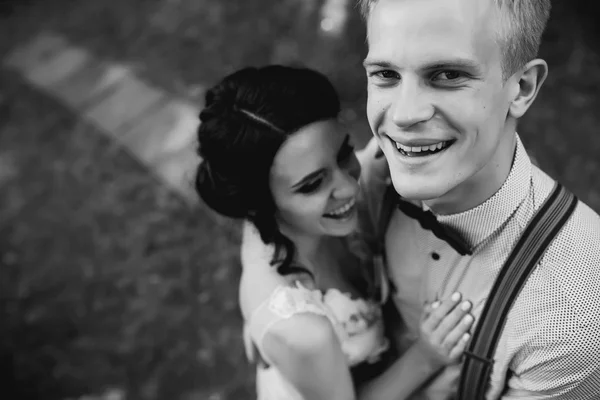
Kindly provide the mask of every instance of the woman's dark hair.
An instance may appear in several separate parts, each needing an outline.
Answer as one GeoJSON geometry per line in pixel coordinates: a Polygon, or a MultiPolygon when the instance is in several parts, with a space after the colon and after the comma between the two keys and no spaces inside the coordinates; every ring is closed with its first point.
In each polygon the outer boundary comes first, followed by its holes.
{"type": "Polygon", "coordinates": [[[246,68],[229,75],[206,93],[205,107],[200,114],[200,125],[197,132],[199,145],[198,153],[202,159],[197,171],[195,186],[198,194],[207,205],[215,211],[227,217],[247,219],[253,223],[259,232],[263,242],[275,245],[275,254],[271,264],[278,266],[279,273],[286,274],[298,271],[292,265],[295,249],[293,243],[281,233],[275,219],[276,208],[269,184],[270,170],[277,152],[288,136],[310,123],[338,117],[340,109],[340,102],[334,87],[324,75],[310,69],[272,65],[260,68],[246,68]]]}

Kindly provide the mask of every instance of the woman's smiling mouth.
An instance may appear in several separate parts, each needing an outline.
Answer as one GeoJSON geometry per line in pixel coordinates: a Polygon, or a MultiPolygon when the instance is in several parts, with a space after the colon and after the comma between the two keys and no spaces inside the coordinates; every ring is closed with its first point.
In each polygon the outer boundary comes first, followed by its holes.
{"type": "Polygon", "coordinates": [[[353,198],[345,204],[325,214],[324,213],[324,217],[329,218],[340,220],[349,217],[353,212],[355,208],[355,198],[353,198]]]}

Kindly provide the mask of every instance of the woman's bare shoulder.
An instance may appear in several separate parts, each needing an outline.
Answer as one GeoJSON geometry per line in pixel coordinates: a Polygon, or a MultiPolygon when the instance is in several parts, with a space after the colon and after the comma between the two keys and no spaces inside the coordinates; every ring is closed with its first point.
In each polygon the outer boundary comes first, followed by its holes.
{"type": "Polygon", "coordinates": [[[280,320],[266,331],[264,336],[262,345],[269,358],[274,359],[278,358],[278,355],[283,357],[291,355],[296,357],[311,356],[318,356],[323,354],[323,352],[335,345],[338,341],[333,325],[326,316],[314,313],[306,312],[304,313],[298,313],[289,318],[280,320]]]}
{"type": "Polygon", "coordinates": [[[287,286],[287,282],[275,273],[270,273],[266,271],[260,272],[255,272],[245,271],[242,275],[239,288],[239,295],[240,309],[245,320],[249,320],[252,315],[260,306],[268,302],[273,296],[277,289],[287,286]]]}

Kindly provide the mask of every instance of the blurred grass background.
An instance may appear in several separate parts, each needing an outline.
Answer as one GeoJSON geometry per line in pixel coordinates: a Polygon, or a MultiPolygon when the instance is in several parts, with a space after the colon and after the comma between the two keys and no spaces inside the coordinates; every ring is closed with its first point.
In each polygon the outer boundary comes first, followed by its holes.
{"type": "MultiPolygon", "coordinates": [[[[221,223],[201,204],[191,207],[156,181],[138,162],[61,104],[26,85],[14,71],[0,70],[0,366],[2,387],[9,399],[213,399],[252,399],[254,376],[243,355],[240,337],[241,320],[237,310],[238,242],[234,225],[221,223]]],[[[365,53],[364,28],[352,0],[74,0],[19,1],[0,2],[0,57],[45,29],[59,32],[102,58],[127,63],[138,75],[174,94],[185,96],[201,106],[204,90],[222,76],[244,66],[272,63],[301,63],[321,70],[333,80],[343,100],[343,116],[361,145],[371,136],[364,114],[365,80],[361,63],[365,53]]],[[[600,210],[600,134],[600,56],[595,2],[554,2],[553,16],[540,53],[550,63],[550,77],[518,132],[545,170],[562,182],[596,210],[600,210]]]]}

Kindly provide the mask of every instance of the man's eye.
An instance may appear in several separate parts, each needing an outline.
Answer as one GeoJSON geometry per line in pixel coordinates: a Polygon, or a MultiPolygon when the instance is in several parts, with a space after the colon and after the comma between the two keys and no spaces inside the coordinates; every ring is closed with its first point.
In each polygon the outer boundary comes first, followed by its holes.
{"type": "Polygon", "coordinates": [[[397,77],[399,75],[395,72],[390,70],[384,70],[379,72],[380,76],[387,79],[392,79],[397,77]]]}
{"type": "Polygon", "coordinates": [[[376,70],[367,73],[368,78],[384,81],[396,80],[400,79],[400,77],[398,73],[392,70],[376,70]]]}
{"type": "Polygon", "coordinates": [[[308,194],[313,192],[317,190],[320,186],[322,182],[322,178],[319,178],[304,185],[299,188],[298,191],[299,193],[308,194]]]}
{"type": "Polygon", "coordinates": [[[433,80],[438,81],[453,81],[465,77],[463,76],[465,75],[460,72],[456,71],[442,71],[433,76],[433,80]]]}

